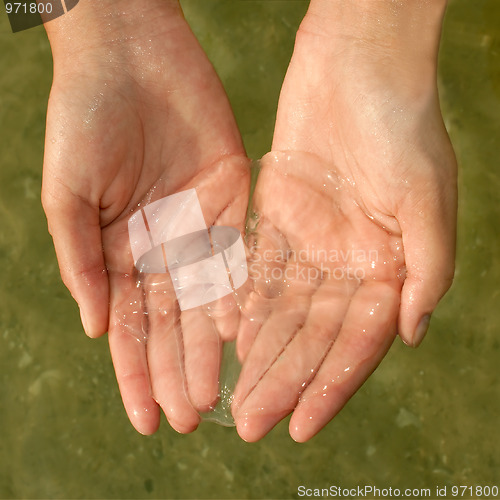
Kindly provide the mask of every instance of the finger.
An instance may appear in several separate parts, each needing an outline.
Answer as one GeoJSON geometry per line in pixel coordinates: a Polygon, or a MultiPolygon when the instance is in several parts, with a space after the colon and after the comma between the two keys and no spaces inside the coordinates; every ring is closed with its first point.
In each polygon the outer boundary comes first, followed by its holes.
{"type": "Polygon", "coordinates": [[[454,187],[450,186],[447,192],[413,203],[409,202],[398,218],[401,226],[406,267],[406,278],[403,285],[399,318],[399,335],[406,344],[416,347],[421,343],[427,330],[431,314],[440,300],[452,284],[454,273],[456,230],[456,200],[454,187]]]}
{"type": "Polygon", "coordinates": [[[319,280],[310,280],[299,271],[305,267],[295,262],[289,262],[286,269],[286,275],[290,278],[282,296],[268,302],[272,308],[270,315],[261,328],[242,368],[234,394],[233,411],[237,421],[242,414],[240,409],[245,400],[276,360],[282,356],[286,347],[305,323],[311,303],[311,298],[319,285],[319,280]],[[291,276],[298,276],[293,280],[291,276]]]}
{"type": "Polygon", "coordinates": [[[218,225],[231,226],[243,232],[248,201],[250,185],[249,161],[246,157],[234,156],[226,156],[220,161],[216,163],[209,168],[202,171],[187,184],[184,188],[195,187],[207,226],[218,225]]]}
{"type": "Polygon", "coordinates": [[[280,420],[293,411],[301,394],[309,382],[314,376],[333,343],[339,331],[352,294],[357,284],[341,280],[331,279],[322,283],[312,298],[308,316],[304,325],[286,346],[283,352],[260,380],[242,405],[238,412],[237,425],[239,434],[247,441],[255,441],[261,438],[275,426],[280,420]]]}
{"type": "Polygon", "coordinates": [[[58,185],[45,176],[42,194],[43,206],[47,217],[49,229],[53,239],[62,279],[79,306],[83,326],[87,335],[91,337],[97,337],[107,332],[108,322],[109,284],[102,248],[99,208],[90,204],[81,198],[72,194],[63,186],[58,185]]]}
{"type": "MultiPolygon", "coordinates": [[[[216,226],[231,226],[243,233],[250,186],[249,161],[245,156],[226,156],[221,160],[201,172],[184,187],[194,187],[204,216],[207,227],[216,226]],[[217,196],[214,202],[214,195],[216,191],[217,196]],[[223,177],[224,182],[220,183],[223,177]]],[[[222,339],[226,341],[234,340],[237,334],[239,321],[239,313],[234,292],[206,305],[205,310],[212,318],[222,339]]]]}
{"type": "Polygon", "coordinates": [[[289,250],[288,243],[281,233],[264,216],[259,215],[257,227],[249,235],[248,240],[249,254],[247,258],[249,279],[246,286],[242,288],[238,298],[241,311],[241,315],[237,341],[237,351],[239,359],[243,362],[260,329],[269,316],[274,305],[274,299],[283,294],[288,294],[284,277],[287,266],[286,261],[289,250]]]}
{"type": "Polygon", "coordinates": [[[238,358],[242,364],[245,361],[252,346],[262,326],[267,320],[271,313],[273,300],[264,298],[259,294],[250,290],[242,302],[241,309],[241,313],[238,332],[236,342],[236,349],[238,358]]]}
{"type": "Polygon", "coordinates": [[[235,297],[234,292],[203,306],[204,315],[211,319],[211,328],[215,328],[222,341],[227,342],[235,340],[238,331],[240,318],[240,312],[235,297]]]}
{"type": "Polygon", "coordinates": [[[385,355],[393,341],[396,331],[396,324],[399,302],[399,283],[371,281],[360,286],[351,301],[340,332],[333,346],[326,357],[314,378],[303,392],[291,418],[289,428],[292,438],[300,443],[306,441],[318,432],[334,417],[374,370],[385,355]]]}
{"type": "MultiPolygon", "coordinates": [[[[153,396],[163,410],[171,426],[180,433],[186,433],[191,432],[197,428],[200,418],[197,412],[190,402],[184,368],[184,360],[185,352],[180,314],[171,283],[170,286],[147,287],[145,293],[148,312],[148,337],[147,346],[148,360],[153,396]]],[[[165,275],[161,275],[158,279],[166,281],[165,275]]],[[[154,274],[149,277],[154,282],[154,274]]]]}
{"type": "Polygon", "coordinates": [[[159,408],[152,396],[146,354],[145,342],[138,341],[139,333],[142,329],[142,292],[139,288],[130,286],[130,278],[112,274],[112,290],[116,291],[112,294],[111,311],[111,321],[109,331],[109,344],[115,371],[123,402],[128,416],[132,424],[140,433],[148,435],[154,433],[159,425],[159,408]]]}
{"type": "Polygon", "coordinates": [[[210,317],[206,315],[202,308],[200,307],[181,312],[181,321],[184,349],[184,361],[187,386],[191,403],[198,412],[208,412],[214,408],[218,398],[219,386],[219,379],[222,343],[210,317]]]}

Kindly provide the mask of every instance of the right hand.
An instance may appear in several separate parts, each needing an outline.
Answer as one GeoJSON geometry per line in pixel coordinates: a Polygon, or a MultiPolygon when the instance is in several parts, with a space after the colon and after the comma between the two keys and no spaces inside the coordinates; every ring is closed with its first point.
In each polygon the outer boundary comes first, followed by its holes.
{"type": "Polygon", "coordinates": [[[86,333],[91,337],[97,337],[108,331],[111,353],[125,408],[132,423],[140,433],[153,433],[159,425],[159,405],[164,411],[171,425],[180,432],[191,432],[199,423],[198,412],[206,410],[217,391],[219,345],[210,327],[195,333],[197,342],[188,341],[189,329],[183,331],[185,348],[184,357],[179,356],[178,330],[164,325],[160,316],[151,318],[147,342],[139,342],[130,332],[141,332],[142,309],[133,314],[134,302],[141,303],[140,292],[137,288],[127,229],[128,218],[146,198],[150,201],[190,187],[196,187],[200,196],[210,196],[211,213],[204,213],[207,225],[224,224],[243,229],[249,184],[244,148],[228,100],[216,74],[183,17],[177,1],[151,1],[107,0],[98,3],[82,0],[72,11],[46,25],[54,56],[54,78],[48,106],[42,197],[63,280],[78,304],[86,333]]]}

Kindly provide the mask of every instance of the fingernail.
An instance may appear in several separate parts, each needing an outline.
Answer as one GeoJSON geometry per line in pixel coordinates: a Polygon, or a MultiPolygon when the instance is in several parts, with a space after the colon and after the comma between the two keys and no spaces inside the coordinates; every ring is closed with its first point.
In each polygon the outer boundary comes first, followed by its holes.
{"type": "Polygon", "coordinates": [[[430,314],[425,314],[421,319],[415,331],[413,338],[413,347],[418,347],[422,341],[426,334],[428,330],[431,316],[430,314]]]}
{"type": "Polygon", "coordinates": [[[90,336],[87,327],[87,323],[82,309],[80,307],[80,315],[82,324],[85,332],[87,336],[90,336]]]}

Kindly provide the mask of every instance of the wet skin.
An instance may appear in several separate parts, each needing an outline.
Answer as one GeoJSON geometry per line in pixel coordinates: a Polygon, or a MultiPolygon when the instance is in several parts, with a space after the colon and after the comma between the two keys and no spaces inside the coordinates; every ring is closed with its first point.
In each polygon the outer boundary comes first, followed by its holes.
{"type": "Polygon", "coordinates": [[[430,315],[453,280],[456,222],[456,160],[440,113],[436,81],[437,53],[445,2],[426,4],[429,9],[417,9],[411,1],[394,8],[383,2],[348,4],[313,0],[297,36],[294,52],[281,92],[273,143],[274,152],[266,157],[255,195],[257,253],[284,248],[296,258],[305,247],[326,250],[377,252],[376,262],[368,258],[363,280],[336,279],[335,264],[318,261],[317,252],[309,259],[292,260],[280,265],[324,269],[318,280],[291,279],[285,282],[276,299],[262,271],[254,281],[254,293],[247,302],[248,316],[257,318],[243,324],[238,346],[244,365],[236,391],[234,414],[240,436],[252,442],[264,436],[277,422],[293,411],[289,432],[296,441],[305,441],[318,432],[342,407],[384,357],[397,332],[408,345],[419,345],[427,329],[430,315]]]}

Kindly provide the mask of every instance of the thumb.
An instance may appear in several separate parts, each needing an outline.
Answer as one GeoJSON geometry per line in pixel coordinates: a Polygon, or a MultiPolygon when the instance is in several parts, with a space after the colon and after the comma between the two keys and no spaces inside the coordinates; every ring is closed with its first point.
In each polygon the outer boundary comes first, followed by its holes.
{"type": "Polygon", "coordinates": [[[430,316],[440,300],[452,284],[454,273],[456,234],[456,183],[446,184],[444,192],[436,191],[416,201],[414,195],[409,196],[398,217],[401,228],[406,266],[406,277],[402,289],[398,328],[400,336],[405,343],[414,347],[418,346],[423,339],[429,326],[430,316]]]}
{"type": "Polygon", "coordinates": [[[87,335],[91,337],[97,337],[105,333],[108,327],[109,291],[108,278],[104,260],[101,238],[101,230],[99,218],[99,207],[93,206],[81,197],[70,192],[68,188],[53,179],[44,176],[44,184],[42,190],[42,203],[47,217],[49,229],[53,239],[62,279],[65,284],[78,304],[84,329],[87,335]]]}

